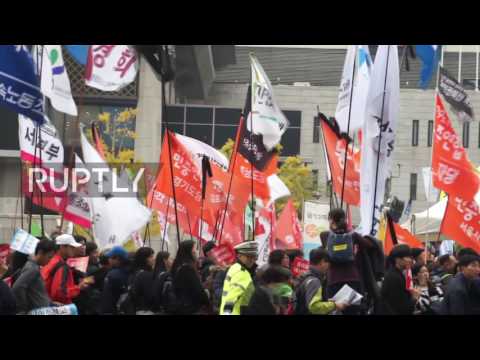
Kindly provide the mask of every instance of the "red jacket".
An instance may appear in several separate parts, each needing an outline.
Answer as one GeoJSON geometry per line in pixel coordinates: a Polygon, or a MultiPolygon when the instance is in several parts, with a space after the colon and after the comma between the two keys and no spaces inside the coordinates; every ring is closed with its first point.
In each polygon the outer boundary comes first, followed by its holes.
{"type": "Polygon", "coordinates": [[[78,285],[75,285],[73,277],[73,271],[62,258],[60,255],[56,254],[41,271],[42,276],[45,282],[46,288],[51,300],[65,304],[71,304],[73,299],[79,295],[80,289],[78,285]],[[52,270],[57,269],[53,275],[52,270]],[[56,265],[60,263],[63,265],[56,265]]]}

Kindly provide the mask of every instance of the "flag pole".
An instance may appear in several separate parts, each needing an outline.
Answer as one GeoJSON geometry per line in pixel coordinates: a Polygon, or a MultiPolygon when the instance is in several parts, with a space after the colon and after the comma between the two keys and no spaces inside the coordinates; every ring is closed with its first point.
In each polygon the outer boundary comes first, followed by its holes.
{"type": "Polygon", "coordinates": [[[388,76],[388,70],[389,60],[391,45],[389,45],[387,52],[387,58],[385,72],[384,89],[382,99],[382,105],[380,117],[380,121],[379,128],[380,128],[379,135],[378,147],[376,167],[375,183],[374,190],[374,197],[372,213],[372,218],[371,235],[375,227],[375,223],[376,201],[377,193],[378,177],[380,158],[381,152],[382,128],[383,124],[385,96],[387,82],[388,76]]]}
{"type": "MultiPolygon", "coordinates": [[[[246,101],[250,101],[250,130],[251,128],[250,135],[250,154],[251,160],[250,158],[251,172],[251,195],[252,203],[251,201],[252,211],[252,240],[255,241],[255,211],[254,188],[254,164],[253,166],[254,158],[253,135],[254,131],[253,126],[253,104],[254,92],[257,90],[252,87],[252,92],[251,90],[250,98],[246,101]]],[[[250,71],[251,79],[250,83],[253,84],[253,76],[252,71],[250,71]]],[[[248,117],[247,120],[248,122],[248,117]]]]}
{"type": "MultiPolygon", "coordinates": [[[[170,205],[170,198],[168,198],[167,201],[167,208],[165,218],[165,223],[163,231],[162,239],[162,243],[161,248],[163,252],[165,240],[168,224],[168,217],[170,205]]],[[[158,215],[158,212],[157,213],[158,215]]]]}
{"type": "Polygon", "coordinates": [[[347,126],[347,139],[345,139],[345,148],[344,165],[342,181],[341,202],[341,208],[343,209],[344,194],[347,165],[348,150],[350,142],[350,135],[351,113],[352,102],[353,96],[354,86],[355,74],[358,48],[359,47],[355,46],[355,50],[352,74],[352,79],[350,87],[350,91],[349,108],[347,126]]]}

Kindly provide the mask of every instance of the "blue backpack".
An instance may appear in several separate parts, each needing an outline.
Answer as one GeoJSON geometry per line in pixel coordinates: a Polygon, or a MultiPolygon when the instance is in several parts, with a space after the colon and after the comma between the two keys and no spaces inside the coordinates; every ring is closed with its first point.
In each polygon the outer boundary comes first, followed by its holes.
{"type": "Polygon", "coordinates": [[[329,255],[331,263],[349,263],[354,261],[354,254],[353,233],[348,233],[338,234],[330,231],[327,239],[327,251],[329,255]]]}

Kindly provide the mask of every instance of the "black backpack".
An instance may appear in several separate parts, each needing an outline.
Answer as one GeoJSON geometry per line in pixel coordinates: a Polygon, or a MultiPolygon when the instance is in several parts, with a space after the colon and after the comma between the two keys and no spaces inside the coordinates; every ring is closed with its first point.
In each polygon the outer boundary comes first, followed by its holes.
{"type": "Polygon", "coordinates": [[[173,278],[170,272],[164,272],[159,275],[155,281],[154,298],[155,306],[157,310],[168,314],[172,314],[176,312],[178,306],[176,297],[173,285],[173,278]]]}
{"type": "Polygon", "coordinates": [[[328,235],[327,242],[327,251],[329,255],[330,259],[332,263],[349,263],[354,261],[354,254],[353,233],[348,233],[338,234],[330,231],[328,235]]]}
{"type": "Polygon", "coordinates": [[[128,281],[128,285],[126,290],[119,298],[116,305],[117,309],[117,313],[123,315],[135,315],[136,311],[135,300],[135,285],[137,277],[143,270],[141,270],[136,273],[130,276],[128,281]]]}

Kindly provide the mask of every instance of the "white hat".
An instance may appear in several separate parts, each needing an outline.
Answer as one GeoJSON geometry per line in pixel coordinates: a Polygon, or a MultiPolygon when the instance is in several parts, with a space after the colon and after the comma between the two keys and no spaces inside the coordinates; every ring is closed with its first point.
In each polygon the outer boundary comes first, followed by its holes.
{"type": "Polygon", "coordinates": [[[257,256],[258,252],[258,244],[254,241],[247,241],[241,243],[234,247],[234,248],[238,254],[242,254],[250,256],[257,256]]]}
{"type": "Polygon", "coordinates": [[[55,241],[57,245],[66,245],[71,246],[77,248],[83,245],[77,242],[76,242],[73,236],[68,234],[63,234],[56,237],[55,241]]]}

